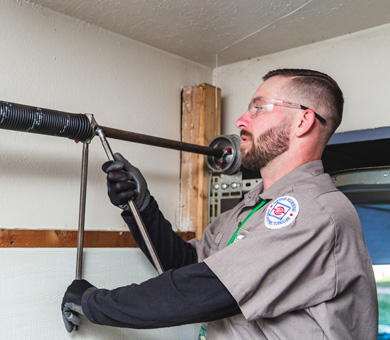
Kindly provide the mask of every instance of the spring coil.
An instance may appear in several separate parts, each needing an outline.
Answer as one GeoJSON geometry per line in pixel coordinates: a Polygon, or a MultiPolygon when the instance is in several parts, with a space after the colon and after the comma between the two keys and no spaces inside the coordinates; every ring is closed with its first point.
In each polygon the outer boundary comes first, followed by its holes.
{"type": "Polygon", "coordinates": [[[75,114],[29,106],[7,102],[0,101],[0,128],[3,129],[41,134],[54,136],[65,137],[74,140],[83,142],[89,140],[93,135],[93,130],[89,118],[83,114],[75,114]]]}

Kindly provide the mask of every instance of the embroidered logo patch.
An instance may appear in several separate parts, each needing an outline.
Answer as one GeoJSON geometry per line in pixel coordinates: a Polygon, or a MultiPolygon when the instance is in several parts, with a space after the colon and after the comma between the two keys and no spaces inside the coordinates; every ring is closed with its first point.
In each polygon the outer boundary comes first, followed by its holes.
{"type": "Polygon", "coordinates": [[[296,218],[299,212],[299,205],[296,199],[292,197],[288,196],[283,196],[278,198],[268,207],[265,218],[265,224],[267,228],[272,229],[277,229],[285,227],[291,224],[296,218]]]}

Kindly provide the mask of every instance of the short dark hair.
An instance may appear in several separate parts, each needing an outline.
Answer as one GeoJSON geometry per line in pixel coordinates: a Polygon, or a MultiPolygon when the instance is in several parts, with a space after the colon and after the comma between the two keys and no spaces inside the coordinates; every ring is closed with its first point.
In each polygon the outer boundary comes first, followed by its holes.
{"type": "Polygon", "coordinates": [[[308,106],[313,102],[319,104],[326,109],[327,112],[317,112],[327,120],[328,140],[341,123],[343,112],[344,100],[342,91],[336,81],[328,75],[321,72],[305,69],[278,69],[268,72],[263,78],[264,81],[272,77],[279,76],[288,78],[292,78],[287,87],[292,92],[308,100],[308,103],[300,103],[308,106]]]}

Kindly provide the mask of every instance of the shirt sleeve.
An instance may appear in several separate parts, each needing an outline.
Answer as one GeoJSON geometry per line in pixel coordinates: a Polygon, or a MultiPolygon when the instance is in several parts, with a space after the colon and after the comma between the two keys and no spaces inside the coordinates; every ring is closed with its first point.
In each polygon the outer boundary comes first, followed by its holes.
{"type": "MultiPolygon", "coordinates": [[[[186,242],[178,235],[173,231],[170,222],[166,220],[159,208],[157,202],[153,199],[146,210],[141,213],[141,216],[149,234],[151,240],[158,255],[164,270],[175,269],[180,267],[198,262],[198,258],[196,250],[191,244],[186,242]]],[[[148,250],[136,223],[132,215],[129,211],[124,211],[122,214],[123,219],[127,224],[136,242],[152,264],[153,264],[148,250]]]]}
{"type": "Polygon", "coordinates": [[[175,270],[170,270],[158,276],[140,284],[133,284],[112,290],[100,289],[94,290],[83,296],[82,303],[83,312],[90,321],[98,324],[121,327],[144,329],[166,327],[192,323],[212,321],[238,314],[240,310],[234,299],[225,287],[205,263],[201,262],[175,270]]]}

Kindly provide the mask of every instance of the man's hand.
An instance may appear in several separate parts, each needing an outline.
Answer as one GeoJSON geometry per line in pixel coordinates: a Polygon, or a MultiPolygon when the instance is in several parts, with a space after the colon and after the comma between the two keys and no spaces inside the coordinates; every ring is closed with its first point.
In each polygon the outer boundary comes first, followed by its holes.
{"type": "Polygon", "coordinates": [[[82,297],[86,292],[97,288],[85,280],[74,280],[70,286],[67,289],[64,295],[61,306],[62,314],[64,322],[66,329],[69,333],[76,329],[81,323],[81,319],[79,318],[79,314],[84,315],[81,307],[82,297]]]}
{"type": "Polygon", "coordinates": [[[124,210],[129,210],[128,201],[134,199],[135,204],[140,212],[146,209],[150,202],[151,198],[145,179],[139,170],[128,162],[121,154],[115,153],[114,157],[115,161],[109,161],[103,164],[102,169],[107,175],[108,194],[112,204],[119,207],[124,210]]]}

